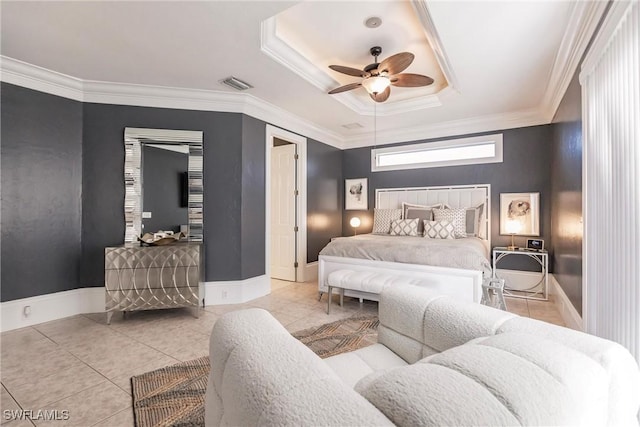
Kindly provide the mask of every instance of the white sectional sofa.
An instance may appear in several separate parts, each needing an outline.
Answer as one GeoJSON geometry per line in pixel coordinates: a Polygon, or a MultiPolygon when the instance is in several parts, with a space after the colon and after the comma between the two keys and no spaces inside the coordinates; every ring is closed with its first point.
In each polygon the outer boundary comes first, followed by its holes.
{"type": "Polygon", "coordinates": [[[232,312],[220,318],[213,329],[210,345],[211,372],[206,395],[206,425],[289,425],[294,426],[403,425],[637,425],[640,406],[640,374],[637,363],[626,349],[615,343],[579,332],[518,316],[478,304],[460,302],[415,286],[403,285],[382,291],[379,308],[379,344],[322,360],[292,336],[266,310],[254,309],[232,312]]]}

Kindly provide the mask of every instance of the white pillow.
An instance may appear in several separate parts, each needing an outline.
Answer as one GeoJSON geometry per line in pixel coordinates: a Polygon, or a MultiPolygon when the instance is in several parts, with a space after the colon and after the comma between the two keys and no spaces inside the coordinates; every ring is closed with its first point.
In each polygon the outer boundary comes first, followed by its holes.
{"type": "Polygon", "coordinates": [[[440,239],[455,239],[455,231],[454,224],[448,221],[424,221],[425,238],[440,239]]]}
{"type": "Polygon", "coordinates": [[[375,234],[390,234],[391,222],[397,219],[401,219],[402,213],[402,209],[374,209],[374,221],[372,233],[375,234]]]}
{"type": "Polygon", "coordinates": [[[407,219],[393,220],[391,223],[390,234],[400,236],[418,236],[418,227],[419,219],[407,219]]]}

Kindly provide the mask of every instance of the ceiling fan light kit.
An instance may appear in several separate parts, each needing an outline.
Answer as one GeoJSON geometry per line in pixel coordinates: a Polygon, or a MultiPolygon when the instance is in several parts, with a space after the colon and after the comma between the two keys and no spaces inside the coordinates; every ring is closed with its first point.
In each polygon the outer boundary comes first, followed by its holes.
{"type": "Polygon", "coordinates": [[[388,77],[384,76],[371,76],[363,80],[362,85],[367,91],[370,94],[377,94],[381,93],[390,86],[391,82],[388,77]]]}
{"type": "Polygon", "coordinates": [[[418,74],[402,73],[413,62],[414,54],[407,52],[403,52],[393,55],[378,64],[377,58],[382,52],[382,47],[375,46],[370,49],[370,53],[374,58],[374,63],[368,65],[362,70],[344,66],[336,65],[330,65],[329,68],[340,73],[356,77],[360,77],[364,79],[359,83],[352,83],[338,87],[328,92],[330,94],[335,94],[362,87],[367,91],[372,99],[377,102],[384,102],[389,98],[390,92],[390,86],[403,87],[416,87],[427,86],[433,83],[434,79],[430,77],[418,74]]]}

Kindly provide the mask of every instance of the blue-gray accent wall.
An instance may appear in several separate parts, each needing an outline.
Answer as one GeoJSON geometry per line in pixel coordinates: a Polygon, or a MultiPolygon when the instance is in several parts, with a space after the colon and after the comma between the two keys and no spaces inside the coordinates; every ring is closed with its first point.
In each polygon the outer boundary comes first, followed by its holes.
{"type": "Polygon", "coordinates": [[[581,89],[578,78],[578,72],[576,72],[563,98],[554,118],[552,128],[551,196],[552,244],[550,248],[552,261],[554,266],[554,276],[578,313],[582,314],[582,249],[583,235],[582,212],[582,136],[581,89]]]}
{"type": "MultiPolygon", "coordinates": [[[[551,239],[551,191],[549,170],[551,163],[550,151],[552,134],[550,125],[537,126],[458,136],[433,140],[421,140],[406,143],[426,143],[456,138],[498,133],[503,133],[503,163],[498,163],[380,172],[371,172],[371,147],[344,150],[343,167],[343,179],[368,177],[368,197],[369,207],[368,211],[343,211],[343,236],[353,235],[354,231],[349,225],[350,217],[359,216],[363,221],[363,226],[357,232],[370,232],[372,225],[373,210],[375,203],[375,189],[380,188],[413,187],[478,184],[491,184],[492,225],[492,246],[507,246],[510,242],[510,236],[499,235],[499,213],[500,193],[540,192],[540,237],[549,243],[551,239]]],[[[516,237],[516,245],[524,246],[528,237],[516,237]]]]}
{"type": "Polygon", "coordinates": [[[6,301],[79,288],[79,264],[81,253],[82,130],[82,103],[7,84],[1,83],[1,118],[2,123],[0,148],[2,192],[1,225],[1,301],[6,301]]]}
{"type": "Polygon", "coordinates": [[[342,236],[342,215],[344,202],[344,182],[342,177],[343,159],[343,154],[341,150],[313,140],[308,140],[307,149],[307,256],[308,263],[317,261],[320,250],[329,243],[332,237],[342,236]]]}
{"type": "MultiPolygon", "coordinates": [[[[102,286],[104,282],[104,247],[122,244],[124,233],[124,127],[203,130],[205,191],[204,202],[206,281],[240,280],[265,274],[265,122],[243,114],[83,103],[3,83],[1,87],[2,133],[2,239],[1,298],[6,301],[84,287],[102,286]]],[[[342,154],[340,150],[310,139],[307,168],[317,173],[308,178],[308,211],[311,224],[307,237],[309,261],[317,259],[317,252],[332,237],[340,234],[341,202],[327,204],[328,197],[341,197],[342,154]],[[331,225],[319,227],[313,220],[319,212],[331,218],[331,225]],[[326,182],[332,182],[332,191],[327,191],[326,182]]]]}

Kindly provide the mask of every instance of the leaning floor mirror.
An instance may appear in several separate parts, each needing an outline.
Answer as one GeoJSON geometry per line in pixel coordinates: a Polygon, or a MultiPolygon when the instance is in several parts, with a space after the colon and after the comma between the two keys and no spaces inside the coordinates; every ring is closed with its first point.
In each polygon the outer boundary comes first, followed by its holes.
{"type": "Polygon", "coordinates": [[[195,131],[136,128],[126,127],[124,135],[125,153],[124,182],[125,186],[125,243],[136,242],[143,233],[154,233],[162,231],[184,232],[190,241],[203,242],[203,131],[195,131]]]}

